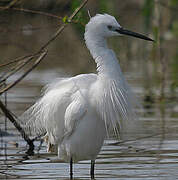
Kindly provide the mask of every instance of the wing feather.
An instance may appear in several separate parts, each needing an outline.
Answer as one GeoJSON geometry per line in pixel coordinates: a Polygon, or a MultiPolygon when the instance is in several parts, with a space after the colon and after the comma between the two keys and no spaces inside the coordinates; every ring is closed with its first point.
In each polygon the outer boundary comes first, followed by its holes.
{"type": "Polygon", "coordinates": [[[72,133],[79,122],[85,114],[87,110],[87,107],[85,102],[79,91],[75,94],[76,97],[67,108],[65,114],[65,132],[64,136],[68,136],[72,133]]]}
{"type": "Polygon", "coordinates": [[[85,75],[80,75],[70,78],[61,78],[56,80],[52,83],[46,86],[42,98],[38,100],[35,104],[22,114],[22,115],[19,119],[21,125],[24,130],[32,137],[47,135],[48,141],[52,144],[59,143],[63,139],[65,134],[70,134],[75,127],[77,120],[81,119],[82,115],[86,112],[85,100],[86,102],[85,95],[85,91],[88,91],[89,86],[96,81],[97,77],[95,74],[83,74],[85,75]]]}
{"type": "MultiPolygon", "coordinates": [[[[66,107],[69,103],[70,105],[71,96],[76,90],[73,83],[69,81],[69,77],[64,79],[60,79],[58,82],[48,85],[46,89],[42,98],[38,100],[35,104],[22,114],[22,116],[18,119],[20,119],[20,123],[22,127],[27,133],[28,134],[33,137],[39,136],[43,136],[47,131],[51,131],[52,132],[51,136],[57,136],[57,131],[59,131],[59,126],[62,133],[61,129],[64,128],[64,119],[60,118],[65,112],[66,107]]],[[[53,140],[54,142],[54,137],[53,140]]]]}

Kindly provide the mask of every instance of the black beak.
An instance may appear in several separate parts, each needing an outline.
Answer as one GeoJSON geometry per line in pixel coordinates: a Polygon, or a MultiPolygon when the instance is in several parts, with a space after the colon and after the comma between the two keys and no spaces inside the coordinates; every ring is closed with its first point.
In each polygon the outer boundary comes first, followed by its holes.
{"type": "Polygon", "coordinates": [[[153,40],[152,39],[138,33],[134,32],[121,28],[118,29],[116,29],[116,33],[117,32],[121,34],[132,36],[138,38],[150,41],[155,41],[153,40]]]}

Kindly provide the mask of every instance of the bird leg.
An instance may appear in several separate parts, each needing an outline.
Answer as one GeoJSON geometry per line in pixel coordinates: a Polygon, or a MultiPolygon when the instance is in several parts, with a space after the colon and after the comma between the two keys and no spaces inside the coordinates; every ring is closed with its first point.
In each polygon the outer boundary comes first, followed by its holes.
{"type": "Polygon", "coordinates": [[[73,161],[71,156],[70,163],[70,179],[73,179],[73,161]]]}
{"type": "Polygon", "coordinates": [[[91,160],[91,167],[90,171],[91,179],[94,179],[94,170],[95,164],[95,160],[91,160]]]}

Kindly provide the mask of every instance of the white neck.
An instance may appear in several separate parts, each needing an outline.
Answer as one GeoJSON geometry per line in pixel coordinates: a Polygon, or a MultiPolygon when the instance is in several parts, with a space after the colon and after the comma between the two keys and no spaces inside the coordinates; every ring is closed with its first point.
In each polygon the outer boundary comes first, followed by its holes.
{"type": "Polygon", "coordinates": [[[85,40],[87,47],[89,50],[93,58],[95,59],[99,56],[103,56],[103,52],[108,49],[106,39],[103,37],[97,36],[92,34],[88,32],[86,32],[85,35],[85,40]]]}
{"type": "Polygon", "coordinates": [[[103,75],[108,77],[112,79],[120,75],[121,73],[120,67],[117,59],[114,53],[111,49],[109,49],[107,45],[106,38],[96,35],[94,35],[88,32],[86,32],[85,35],[85,41],[88,48],[91,54],[97,65],[97,69],[98,75],[103,76],[103,75]]]}

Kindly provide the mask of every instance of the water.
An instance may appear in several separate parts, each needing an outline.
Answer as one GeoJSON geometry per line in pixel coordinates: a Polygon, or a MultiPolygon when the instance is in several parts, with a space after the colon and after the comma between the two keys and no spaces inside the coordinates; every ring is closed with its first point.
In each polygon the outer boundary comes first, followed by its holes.
{"type": "MultiPolygon", "coordinates": [[[[147,42],[123,37],[116,41],[116,38],[113,39],[114,45],[112,46],[120,60],[121,67],[127,79],[132,85],[135,92],[141,99],[144,109],[139,111],[140,115],[140,119],[129,127],[127,131],[123,132],[121,141],[113,139],[107,139],[96,161],[95,175],[97,179],[111,180],[115,179],[124,180],[173,180],[178,179],[178,117],[177,92],[175,88],[172,93],[170,90],[171,83],[170,76],[166,81],[165,91],[166,103],[156,102],[155,97],[159,96],[161,75],[160,68],[160,62],[151,60],[151,55],[152,44],[147,42]]],[[[73,75],[81,73],[95,72],[95,64],[92,60],[84,44],[82,37],[71,24],[48,48],[48,55],[42,63],[18,85],[10,90],[7,95],[8,101],[8,108],[18,116],[37,100],[40,95],[41,88],[47,83],[60,76],[73,75]]],[[[44,142],[40,148],[40,141],[35,142],[35,155],[28,157],[25,153],[28,148],[25,141],[21,137],[13,125],[0,114],[0,179],[56,179],[65,180],[69,179],[69,164],[57,160],[57,156],[46,152],[46,146],[44,142]]],[[[13,59],[20,56],[36,52],[56,31],[59,26],[59,20],[46,17],[20,13],[11,13],[2,10],[0,18],[1,23],[0,50],[0,59],[1,63],[5,63],[7,59],[13,59]]],[[[75,179],[90,179],[89,175],[90,161],[82,161],[74,165],[74,173],[75,179]]],[[[130,14],[127,8],[127,15],[119,18],[127,17],[129,21],[123,21],[122,24],[126,27],[143,27],[137,21],[130,22],[133,17],[136,19],[143,18],[141,13],[130,14]]],[[[173,43],[167,43],[166,54],[171,54],[167,51],[176,51],[173,43]]],[[[167,77],[172,72],[170,62],[165,61],[168,65],[167,77]]],[[[8,81],[14,81],[20,74],[16,74],[8,81]]],[[[177,67],[176,58],[174,67],[177,67]]],[[[169,55],[169,60],[173,59],[169,55]]],[[[142,32],[139,28],[138,32],[142,32]]],[[[6,72],[9,69],[5,68],[6,72]]]]}
{"type": "MultiPolygon", "coordinates": [[[[115,179],[125,180],[129,179],[136,180],[144,179],[151,180],[172,180],[177,179],[178,175],[178,121],[176,108],[176,104],[174,102],[163,108],[156,105],[148,109],[144,109],[141,117],[134,128],[123,135],[123,139],[120,141],[113,139],[107,139],[96,161],[96,167],[95,171],[96,179],[106,179],[110,180],[115,179]]],[[[44,142],[40,147],[40,141],[35,142],[35,156],[27,156],[25,153],[27,149],[26,143],[24,141],[20,136],[11,123],[7,119],[7,131],[1,132],[0,167],[0,179],[58,179],[69,179],[69,164],[57,160],[57,156],[46,152],[46,146],[44,142]]],[[[8,93],[8,107],[17,114],[20,114],[38,98],[42,86],[59,75],[55,72],[47,71],[37,71],[33,73],[15,88],[8,93]]],[[[90,165],[90,161],[82,161],[74,165],[74,173],[75,179],[90,179],[89,173],[90,165]]],[[[1,116],[0,122],[1,130],[4,130],[5,119],[1,116]]],[[[136,90],[139,94],[143,94],[138,86],[134,85],[136,90]]]]}

